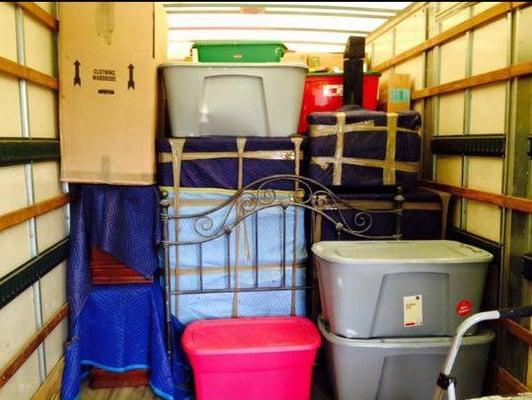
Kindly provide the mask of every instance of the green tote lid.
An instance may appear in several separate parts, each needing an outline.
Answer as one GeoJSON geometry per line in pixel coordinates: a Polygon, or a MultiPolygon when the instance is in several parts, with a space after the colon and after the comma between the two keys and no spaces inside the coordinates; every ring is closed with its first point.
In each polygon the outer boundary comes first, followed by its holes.
{"type": "Polygon", "coordinates": [[[277,41],[264,41],[242,40],[203,40],[194,42],[192,48],[195,48],[203,46],[221,46],[232,45],[236,46],[243,45],[249,46],[250,45],[255,45],[259,46],[264,45],[281,46],[286,48],[283,42],[277,41]]]}
{"type": "Polygon", "coordinates": [[[273,41],[219,40],[209,40],[205,41],[198,41],[193,44],[192,48],[198,52],[198,61],[205,62],[279,62],[287,49],[283,42],[273,41]]]}

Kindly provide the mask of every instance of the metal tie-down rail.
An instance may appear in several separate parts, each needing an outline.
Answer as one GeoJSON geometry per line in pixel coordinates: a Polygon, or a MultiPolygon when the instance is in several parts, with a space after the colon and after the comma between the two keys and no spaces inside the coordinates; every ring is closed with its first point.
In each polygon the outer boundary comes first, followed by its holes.
{"type": "MultiPolygon", "coordinates": [[[[235,192],[230,198],[218,205],[202,212],[182,215],[169,215],[169,208],[171,204],[167,192],[163,191],[160,203],[163,226],[163,239],[161,243],[163,250],[165,304],[165,313],[167,329],[167,352],[172,356],[171,295],[280,291],[287,290],[307,290],[313,287],[309,285],[297,285],[295,281],[295,273],[292,269],[291,285],[287,285],[286,278],[287,220],[287,211],[289,207],[300,208],[319,215],[334,225],[338,241],[344,233],[363,239],[375,239],[379,240],[394,239],[399,240],[402,236],[402,224],[404,196],[400,187],[396,187],[393,210],[372,210],[352,207],[321,183],[305,177],[294,175],[274,175],[256,181],[235,192]],[[258,215],[260,211],[279,207],[282,211],[281,263],[280,261],[281,275],[280,286],[261,286],[259,280],[259,220],[258,215]],[[254,279],[253,287],[239,287],[231,281],[231,256],[230,235],[242,222],[251,217],[254,219],[254,251],[252,268],[254,279]],[[194,290],[171,290],[170,246],[197,246],[199,251],[199,288],[194,290]],[[223,267],[227,274],[225,286],[221,288],[204,288],[203,244],[223,237],[225,238],[226,253],[223,267]],[[193,241],[171,241],[169,233],[169,220],[181,221],[191,220],[195,233],[201,238],[193,241]],[[366,234],[373,226],[373,214],[395,214],[395,231],[393,235],[375,236],[366,234]],[[294,188],[289,190],[273,189],[271,186],[282,182],[291,183],[294,188]],[[350,221],[344,216],[345,210],[355,210],[356,212],[350,221]],[[213,213],[223,211],[221,220],[215,224],[213,213]],[[335,210],[339,216],[336,220],[324,211],[335,210]],[[293,194],[286,198],[278,198],[278,192],[289,192],[293,194]],[[230,219],[231,211],[237,211],[234,218],[230,219]]],[[[294,244],[294,249],[296,237],[292,237],[294,244]]]]}

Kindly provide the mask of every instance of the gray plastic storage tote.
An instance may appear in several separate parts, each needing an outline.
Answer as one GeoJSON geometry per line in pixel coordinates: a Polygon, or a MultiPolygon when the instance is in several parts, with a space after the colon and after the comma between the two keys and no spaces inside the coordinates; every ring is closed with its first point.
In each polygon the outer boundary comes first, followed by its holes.
{"type": "MultiPolygon", "coordinates": [[[[439,372],[453,338],[444,337],[377,339],[348,339],[337,336],[331,333],[324,322],[319,320],[319,329],[324,337],[328,364],[336,400],[430,400],[434,389],[439,372]]],[[[488,359],[490,343],[494,340],[494,332],[482,329],[477,335],[464,338],[452,373],[457,379],[457,398],[461,400],[481,396],[488,359]]]]}
{"type": "MultiPolygon", "coordinates": [[[[329,322],[332,332],[340,336],[354,338],[424,336],[451,336],[464,318],[478,311],[482,297],[488,263],[494,258],[491,254],[483,250],[457,242],[441,240],[421,241],[352,241],[320,242],[313,245],[312,250],[316,258],[323,316],[329,322]]],[[[473,329],[468,334],[475,333],[473,329]]]]}
{"type": "Polygon", "coordinates": [[[161,66],[164,77],[172,136],[200,136],[204,135],[284,137],[296,134],[301,108],[304,82],[308,68],[303,64],[275,63],[168,63],[161,66]]]}

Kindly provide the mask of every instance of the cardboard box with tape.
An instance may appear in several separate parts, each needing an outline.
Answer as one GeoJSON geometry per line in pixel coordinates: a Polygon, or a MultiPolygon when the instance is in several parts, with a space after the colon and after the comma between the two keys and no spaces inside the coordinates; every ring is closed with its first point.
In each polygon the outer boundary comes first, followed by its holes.
{"type": "Polygon", "coordinates": [[[61,177],[63,181],[72,182],[140,185],[153,184],[155,176],[155,143],[158,115],[158,90],[157,65],[166,60],[166,16],[161,4],[156,3],[84,2],[66,2],[59,5],[60,30],[59,37],[60,67],[60,121],[62,166],[61,177]]]}
{"type": "Polygon", "coordinates": [[[386,75],[383,75],[379,84],[379,109],[388,112],[398,112],[410,110],[411,96],[412,81],[409,74],[390,74],[386,75]]]}
{"type": "Polygon", "coordinates": [[[309,53],[307,60],[310,72],[339,72],[343,71],[344,56],[343,53],[309,53]]]}
{"type": "Polygon", "coordinates": [[[285,52],[281,60],[281,62],[288,63],[293,63],[295,62],[307,64],[308,53],[299,52],[287,51],[289,52],[285,52]]]}
{"type": "Polygon", "coordinates": [[[286,52],[280,62],[289,62],[287,63],[300,62],[306,64],[309,68],[309,72],[339,72],[343,71],[343,62],[344,58],[343,53],[315,53],[293,52],[286,52]]]}

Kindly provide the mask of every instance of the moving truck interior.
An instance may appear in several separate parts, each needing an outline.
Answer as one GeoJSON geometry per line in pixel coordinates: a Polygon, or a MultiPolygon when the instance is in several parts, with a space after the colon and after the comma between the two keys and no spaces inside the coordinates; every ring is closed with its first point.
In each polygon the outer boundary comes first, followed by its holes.
{"type": "Polygon", "coordinates": [[[532,175],[532,2],[0,2],[0,400],[155,399],[180,400],[401,400],[532,399],[532,175]]]}

